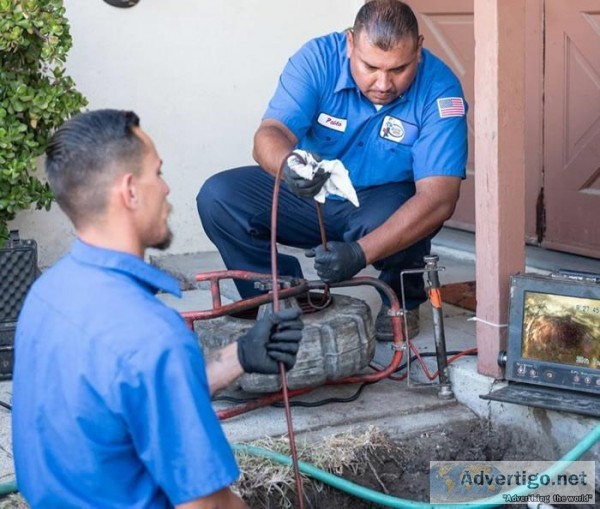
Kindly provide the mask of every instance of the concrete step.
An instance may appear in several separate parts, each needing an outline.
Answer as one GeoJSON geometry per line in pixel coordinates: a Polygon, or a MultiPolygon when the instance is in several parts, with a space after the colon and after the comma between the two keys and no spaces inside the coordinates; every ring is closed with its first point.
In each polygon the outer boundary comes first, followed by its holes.
{"type": "MultiPolygon", "coordinates": [[[[386,380],[365,387],[358,400],[346,403],[331,403],[317,407],[292,407],[292,419],[295,432],[300,436],[305,432],[313,438],[320,436],[358,430],[369,425],[375,426],[387,432],[394,437],[398,437],[454,422],[477,420],[477,416],[466,407],[453,400],[442,400],[437,395],[437,387],[408,388],[405,382],[386,380]]],[[[245,442],[270,436],[272,437],[287,434],[287,425],[284,409],[268,406],[222,421],[227,437],[233,442],[245,442]]],[[[320,387],[309,393],[296,398],[297,400],[313,402],[333,397],[344,398],[352,395],[359,389],[359,383],[340,386],[326,386],[320,387]]],[[[230,407],[231,403],[216,402],[214,407],[218,410],[230,407]]]]}

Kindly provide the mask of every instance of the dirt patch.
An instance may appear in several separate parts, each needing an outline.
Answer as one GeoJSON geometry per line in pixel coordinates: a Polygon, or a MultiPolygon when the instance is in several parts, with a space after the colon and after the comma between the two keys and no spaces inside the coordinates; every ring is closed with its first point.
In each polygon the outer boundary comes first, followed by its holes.
{"type": "Polygon", "coordinates": [[[0,498],[0,509],[29,509],[30,506],[25,501],[20,494],[12,494],[7,496],[0,498]]]}
{"type": "MultiPolygon", "coordinates": [[[[340,436],[332,444],[329,440],[311,445],[297,444],[301,461],[305,461],[357,484],[392,496],[416,501],[429,502],[430,487],[429,480],[429,462],[433,460],[486,461],[521,461],[546,460],[555,456],[554,452],[541,450],[530,437],[506,428],[491,429],[486,421],[475,421],[468,424],[463,423],[442,429],[436,429],[396,441],[379,430],[371,429],[364,434],[340,436]]],[[[252,509],[284,509],[298,507],[295,495],[295,485],[291,467],[276,466],[265,460],[258,461],[243,455],[237,457],[244,473],[237,488],[252,509]]],[[[306,509],[334,509],[338,508],[373,509],[383,507],[378,504],[360,499],[303,476],[306,509]]],[[[256,444],[288,455],[289,448],[281,438],[268,444],[256,444]]],[[[570,509],[592,508],[592,505],[568,505],[570,509]]],[[[528,507],[512,504],[505,506],[515,509],[528,507]]]]}

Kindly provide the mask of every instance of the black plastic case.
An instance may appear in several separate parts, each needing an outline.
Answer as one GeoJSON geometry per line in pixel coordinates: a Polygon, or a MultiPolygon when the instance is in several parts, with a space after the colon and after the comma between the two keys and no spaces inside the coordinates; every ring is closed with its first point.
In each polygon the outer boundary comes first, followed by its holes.
{"type": "Polygon", "coordinates": [[[38,274],[37,259],[37,243],[33,240],[21,240],[17,231],[11,231],[10,239],[0,250],[0,379],[11,379],[14,361],[14,338],[17,319],[28,291],[38,274]]]}

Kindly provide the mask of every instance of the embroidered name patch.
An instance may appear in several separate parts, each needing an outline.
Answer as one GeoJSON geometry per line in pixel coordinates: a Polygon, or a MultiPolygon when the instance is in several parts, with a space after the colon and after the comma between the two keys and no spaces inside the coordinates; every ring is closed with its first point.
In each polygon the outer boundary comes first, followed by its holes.
{"type": "Polygon", "coordinates": [[[340,132],[345,132],[348,120],[334,117],[325,113],[320,113],[317,119],[318,123],[323,126],[340,132]]]}
{"type": "Polygon", "coordinates": [[[380,131],[380,136],[385,139],[398,143],[402,142],[405,136],[406,132],[405,128],[401,120],[397,118],[387,115],[383,120],[382,125],[380,131]]]}
{"type": "Polygon", "coordinates": [[[446,98],[441,98],[437,100],[438,109],[440,118],[455,117],[460,116],[464,116],[465,112],[465,107],[463,99],[459,97],[450,97],[446,98]]]}

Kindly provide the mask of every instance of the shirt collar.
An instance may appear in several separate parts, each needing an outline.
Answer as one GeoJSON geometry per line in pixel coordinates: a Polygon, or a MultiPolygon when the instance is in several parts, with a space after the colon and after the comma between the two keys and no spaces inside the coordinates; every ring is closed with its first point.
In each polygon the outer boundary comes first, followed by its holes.
{"type": "Polygon", "coordinates": [[[421,60],[418,64],[417,71],[413,81],[409,87],[404,93],[401,97],[407,100],[414,100],[416,92],[418,88],[417,82],[421,80],[421,77],[424,73],[425,62],[427,58],[428,51],[423,47],[421,50],[421,60]]]}
{"type": "MultiPolygon", "coordinates": [[[[341,72],[339,76],[334,90],[336,93],[344,89],[353,88],[360,92],[351,74],[350,67],[350,61],[345,52],[342,58],[341,72]]],[[[345,44],[344,46],[344,53],[345,51],[345,44]]]]}
{"type": "Polygon", "coordinates": [[[347,55],[347,39],[346,32],[339,33],[343,38],[340,43],[340,47],[339,51],[341,60],[340,71],[334,90],[336,93],[344,89],[353,88],[360,92],[351,74],[350,67],[350,60],[347,55]]]}
{"type": "Polygon", "coordinates": [[[77,238],[73,245],[70,253],[73,258],[82,263],[120,272],[128,275],[136,279],[150,288],[152,292],[163,291],[181,297],[181,292],[178,281],[174,278],[161,270],[147,263],[140,258],[128,253],[97,247],[86,243],[77,238]]]}

